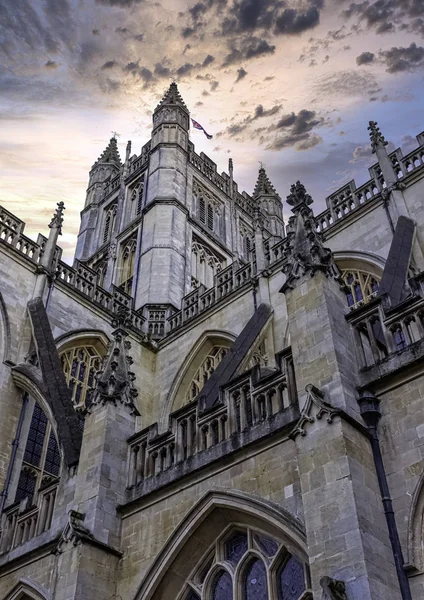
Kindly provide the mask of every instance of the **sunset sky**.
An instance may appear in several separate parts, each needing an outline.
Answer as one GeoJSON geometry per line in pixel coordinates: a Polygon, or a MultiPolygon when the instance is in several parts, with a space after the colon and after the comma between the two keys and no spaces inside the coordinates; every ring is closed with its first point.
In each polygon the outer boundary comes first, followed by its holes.
{"type": "Polygon", "coordinates": [[[402,146],[406,152],[416,147],[415,135],[424,130],[424,0],[278,0],[202,0],[198,3],[178,0],[0,0],[0,204],[27,222],[27,234],[45,233],[56,203],[63,200],[67,208],[61,244],[69,260],[74,247],[90,168],[107,144],[113,130],[119,132],[119,146],[122,158],[129,138],[135,154],[150,137],[152,111],[174,78],[191,113],[214,137],[209,142],[200,130],[190,132],[198,153],[205,151],[218,165],[218,171],[227,170],[228,158],[232,156],[238,189],[252,193],[260,161],[265,163],[267,172],[283,199],[296,179],[301,179],[315,200],[315,212],[322,210],[327,195],[354,177],[358,185],[367,179],[367,168],[373,163],[367,130],[368,120],[377,120],[391,148],[402,146]]]}

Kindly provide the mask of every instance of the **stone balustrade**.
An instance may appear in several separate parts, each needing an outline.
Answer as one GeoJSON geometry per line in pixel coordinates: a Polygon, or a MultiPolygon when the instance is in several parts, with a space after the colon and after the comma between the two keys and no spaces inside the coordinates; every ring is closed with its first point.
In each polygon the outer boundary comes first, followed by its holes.
{"type": "Polygon", "coordinates": [[[290,354],[286,354],[281,360],[281,369],[272,371],[261,378],[259,368],[252,369],[228,384],[222,390],[220,403],[212,410],[201,415],[196,398],[170,415],[170,429],[158,436],[156,424],[134,435],[129,441],[129,462],[128,485],[133,487],[174,467],[239,435],[244,435],[246,431],[268,422],[297,405],[297,394],[290,354]]]}
{"type": "Polygon", "coordinates": [[[58,482],[54,482],[39,493],[36,503],[32,506],[26,507],[27,498],[20,503],[16,503],[5,509],[2,515],[0,534],[0,554],[7,552],[21,545],[50,528],[52,520],[55,501],[58,486],[58,482]]]}

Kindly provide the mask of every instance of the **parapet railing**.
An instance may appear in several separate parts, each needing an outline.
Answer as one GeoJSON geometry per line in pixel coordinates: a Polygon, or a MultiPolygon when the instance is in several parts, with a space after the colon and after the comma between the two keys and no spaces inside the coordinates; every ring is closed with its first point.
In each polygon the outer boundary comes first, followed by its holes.
{"type": "Polygon", "coordinates": [[[37,503],[31,506],[27,506],[27,498],[20,503],[16,503],[4,510],[1,518],[0,541],[0,554],[10,551],[49,529],[51,525],[56,495],[58,487],[58,481],[47,487],[38,494],[37,503]]]}
{"type": "Polygon", "coordinates": [[[393,310],[384,307],[384,298],[378,297],[347,315],[347,319],[353,328],[358,361],[361,368],[371,367],[380,363],[391,355],[404,350],[424,339],[424,297],[418,294],[411,297],[393,310]]]}
{"type": "Polygon", "coordinates": [[[156,424],[134,435],[129,441],[129,460],[128,487],[136,486],[148,479],[154,477],[176,465],[185,461],[244,432],[272,419],[278,414],[297,404],[297,398],[293,375],[291,374],[292,364],[289,359],[283,359],[282,370],[269,377],[263,382],[255,380],[252,369],[232,383],[228,384],[222,392],[221,400],[215,408],[206,414],[200,414],[197,400],[192,401],[170,415],[170,429],[158,436],[156,424]]]}
{"type": "Polygon", "coordinates": [[[254,265],[250,263],[240,266],[238,262],[234,262],[217,274],[214,279],[215,282],[213,287],[206,290],[202,284],[183,298],[181,310],[176,312],[168,318],[168,333],[173,332],[189,321],[193,319],[202,313],[251,281],[254,270],[254,265]]]}

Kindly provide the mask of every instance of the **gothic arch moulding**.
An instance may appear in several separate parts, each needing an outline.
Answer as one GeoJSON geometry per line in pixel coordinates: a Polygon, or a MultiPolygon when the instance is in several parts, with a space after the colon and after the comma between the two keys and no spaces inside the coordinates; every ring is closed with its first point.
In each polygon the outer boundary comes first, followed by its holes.
{"type": "Polygon", "coordinates": [[[412,496],[412,500],[408,524],[408,552],[407,563],[419,571],[424,572],[424,473],[423,471],[412,496]]]}
{"type": "Polygon", "coordinates": [[[164,402],[160,420],[160,431],[167,430],[169,414],[186,403],[186,394],[192,380],[197,371],[209,353],[214,348],[218,348],[229,349],[236,338],[234,334],[218,330],[209,330],[204,332],[193,345],[187,356],[183,360],[171,386],[169,393],[165,402],[164,402]]]}
{"type": "Polygon", "coordinates": [[[165,598],[175,598],[183,588],[195,565],[202,557],[206,555],[217,539],[232,525],[254,527],[269,535],[277,537],[284,543],[306,558],[306,536],[302,523],[281,507],[262,498],[239,491],[216,489],[207,492],[188,513],[165,544],[145,576],[133,600],[157,600],[165,598]]]}
{"type": "Polygon", "coordinates": [[[20,580],[6,596],[4,600],[52,600],[52,595],[43,588],[37,584],[26,579],[22,578],[20,580]]]}
{"type": "Polygon", "coordinates": [[[10,348],[11,342],[10,323],[8,315],[7,308],[2,295],[0,291],[0,359],[2,362],[6,362],[10,360],[10,348]]]}
{"type": "Polygon", "coordinates": [[[365,270],[381,279],[382,274],[385,266],[385,261],[382,257],[372,253],[356,251],[337,251],[333,253],[335,261],[340,270],[352,269],[365,270]]]}
{"type": "Polygon", "coordinates": [[[105,332],[99,330],[81,329],[80,330],[76,330],[60,335],[55,341],[59,354],[63,352],[70,347],[80,345],[85,345],[91,343],[105,352],[110,342],[109,338],[105,332]]]}

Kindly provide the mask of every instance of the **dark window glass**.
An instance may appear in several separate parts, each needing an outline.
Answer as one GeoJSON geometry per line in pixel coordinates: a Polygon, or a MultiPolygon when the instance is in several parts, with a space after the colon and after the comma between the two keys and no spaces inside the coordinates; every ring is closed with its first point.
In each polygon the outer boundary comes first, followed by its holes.
{"type": "Polygon", "coordinates": [[[268,594],[266,570],[265,566],[262,560],[256,558],[250,565],[245,575],[243,600],[268,600],[268,594]]]}
{"type": "Polygon", "coordinates": [[[240,432],[241,430],[241,411],[240,400],[237,400],[236,403],[236,419],[237,431],[240,432]]]}
{"type": "Polygon", "coordinates": [[[355,303],[353,296],[354,295],[350,292],[346,293],[348,305],[350,307],[354,305],[355,303]]]}
{"type": "Polygon", "coordinates": [[[266,556],[271,557],[273,556],[277,553],[279,545],[273,540],[264,536],[260,535],[261,536],[257,535],[256,539],[262,551],[264,552],[266,556]]]}
{"type": "Polygon", "coordinates": [[[186,600],[200,600],[200,598],[197,593],[193,592],[195,591],[190,591],[186,597],[186,600]]]}
{"type": "Polygon", "coordinates": [[[60,455],[58,447],[54,433],[51,431],[48,445],[47,449],[44,469],[49,473],[55,476],[58,476],[60,471],[60,455]]]}
{"type": "Polygon", "coordinates": [[[305,581],[304,568],[303,564],[293,556],[291,556],[281,571],[278,579],[279,589],[279,600],[298,600],[301,595],[306,589],[305,581]]]}
{"type": "Polygon", "coordinates": [[[219,430],[218,421],[213,421],[211,425],[212,431],[212,441],[213,445],[215,445],[219,443],[219,430]]]}
{"type": "Polygon", "coordinates": [[[377,292],[379,288],[379,284],[378,283],[375,279],[371,279],[371,289],[372,293],[376,293],[377,292]]]}
{"type": "Polygon", "coordinates": [[[236,565],[247,550],[248,548],[248,543],[247,534],[243,532],[235,532],[225,543],[225,558],[230,561],[234,565],[236,565]]]}
{"type": "Polygon", "coordinates": [[[407,346],[405,338],[403,331],[400,328],[395,331],[394,337],[397,349],[399,350],[404,348],[407,346]]]}
{"type": "Polygon", "coordinates": [[[204,223],[206,223],[206,209],[205,200],[202,198],[200,198],[199,203],[199,216],[200,220],[204,223]]]}
{"type": "Polygon", "coordinates": [[[212,231],[214,230],[214,217],[213,206],[210,204],[208,204],[207,209],[208,209],[207,214],[207,219],[208,217],[207,224],[208,228],[212,231]]]}
{"type": "Polygon", "coordinates": [[[212,600],[233,600],[233,589],[231,576],[225,571],[222,571],[216,578],[213,585],[212,590],[212,600]]]}
{"type": "Polygon", "coordinates": [[[39,466],[42,452],[47,423],[47,419],[39,405],[35,404],[33,413],[23,461],[35,466],[39,466]]]}
{"type": "Polygon", "coordinates": [[[363,300],[363,296],[361,287],[359,282],[356,282],[354,288],[356,299],[357,302],[361,302],[363,300]]]}
{"type": "Polygon", "coordinates": [[[35,474],[25,470],[21,472],[16,493],[15,500],[17,502],[27,497],[29,498],[29,504],[31,504],[33,496],[35,489],[36,482],[36,478],[35,474]]]}

